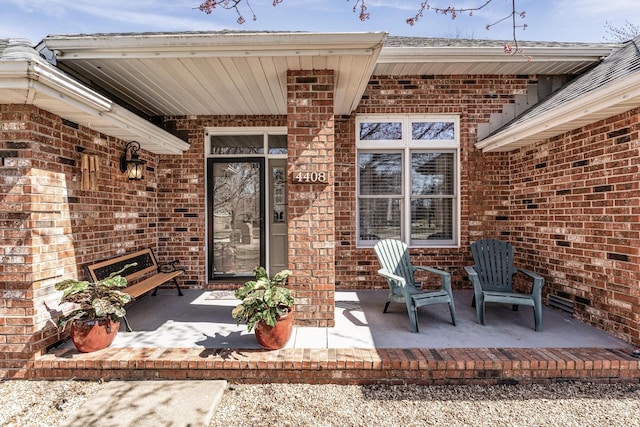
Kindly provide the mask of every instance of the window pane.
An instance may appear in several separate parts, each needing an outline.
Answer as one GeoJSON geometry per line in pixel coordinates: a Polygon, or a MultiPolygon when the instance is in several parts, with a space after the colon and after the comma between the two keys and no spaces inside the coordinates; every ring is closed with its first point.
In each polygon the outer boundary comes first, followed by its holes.
{"type": "Polygon", "coordinates": [[[411,203],[411,241],[422,240],[453,240],[453,199],[449,198],[428,199],[422,198],[418,199],[412,198],[411,203]]]}
{"type": "Polygon", "coordinates": [[[378,198],[374,199],[360,199],[359,204],[359,218],[360,222],[359,226],[360,234],[359,239],[366,241],[375,241],[387,238],[401,239],[401,226],[402,218],[401,199],[383,199],[378,198]]]}
{"type": "Polygon", "coordinates": [[[455,127],[454,122],[412,122],[412,140],[453,140],[455,137],[455,127]]]}
{"type": "Polygon", "coordinates": [[[245,161],[243,162],[217,162],[213,164],[213,174],[210,178],[213,198],[213,211],[211,215],[213,237],[212,272],[214,278],[232,276],[250,276],[253,269],[261,260],[260,246],[261,191],[261,163],[245,161]]]}
{"type": "Polygon", "coordinates": [[[287,154],[287,135],[268,135],[268,154],[287,154]]]}
{"type": "Polygon", "coordinates": [[[398,122],[368,122],[360,124],[359,137],[360,140],[402,140],[402,123],[398,122]]]}
{"type": "Polygon", "coordinates": [[[412,172],[411,170],[412,184],[412,195],[453,195],[454,183],[454,153],[447,153],[429,152],[427,153],[412,153],[411,158],[412,172]]]}
{"type": "Polygon", "coordinates": [[[402,194],[402,153],[376,153],[364,152],[359,154],[359,195],[398,195],[402,194]]]}
{"type": "Polygon", "coordinates": [[[264,139],[263,135],[213,135],[211,138],[211,154],[264,154],[264,139]]]}

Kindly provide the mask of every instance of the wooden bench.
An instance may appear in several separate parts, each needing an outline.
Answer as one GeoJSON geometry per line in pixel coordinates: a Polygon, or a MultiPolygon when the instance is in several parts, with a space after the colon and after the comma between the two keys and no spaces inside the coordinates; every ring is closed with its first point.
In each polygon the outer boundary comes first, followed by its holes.
{"type": "MultiPolygon", "coordinates": [[[[177,268],[177,261],[159,265],[150,247],[139,251],[112,258],[93,264],[85,266],[85,270],[93,282],[108,278],[110,274],[120,271],[128,264],[136,263],[136,266],[131,266],[125,270],[122,274],[126,279],[128,284],[122,291],[136,298],[152,290],[155,297],[158,287],[172,280],[178,291],[178,295],[183,296],[183,295],[176,278],[184,273],[184,270],[177,268]]],[[[125,316],[125,323],[128,331],[132,331],[125,316]]]]}

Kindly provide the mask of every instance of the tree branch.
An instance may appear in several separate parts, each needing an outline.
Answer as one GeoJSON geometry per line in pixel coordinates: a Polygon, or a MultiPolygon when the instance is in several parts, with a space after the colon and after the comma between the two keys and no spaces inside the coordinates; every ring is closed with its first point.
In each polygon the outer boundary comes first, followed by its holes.
{"type": "MultiPolygon", "coordinates": [[[[461,12],[473,16],[473,12],[480,11],[494,1],[492,0],[476,0],[479,2],[478,6],[459,8],[454,6],[440,7],[431,5],[430,0],[426,0],[421,3],[419,8],[415,15],[405,20],[409,25],[413,26],[422,18],[427,11],[450,16],[455,20],[461,12]]],[[[516,33],[516,28],[526,29],[527,24],[517,25],[516,20],[517,16],[523,19],[527,16],[524,11],[518,12],[516,9],[516,0],[512,0],[512,8],[510,13],[493,23],[486,25],[487,30],[494,26],[511,19],[513,32],[513,44],[509,43],[505,44],[505,53],[511,55],[522,54],[522,50],[519,48],[516,33]]],[[[245,20],[238,6],[244,1],[246,5],[252,14],[253,20],[257,19],[249,0],[206,0],[197,8],[210,15],[216,7],[229,10],[234,9],[238,15],[237,24],[243,24],[245,20]]],[[[358,18],[362,21],[368,20],[371,16],[366,4],[366,0],[356,0],[353,8],[353,12],[358,14],[358,18]]],[[[273,6],[280,4],[284,0],[273,0],[273,6]]]]}

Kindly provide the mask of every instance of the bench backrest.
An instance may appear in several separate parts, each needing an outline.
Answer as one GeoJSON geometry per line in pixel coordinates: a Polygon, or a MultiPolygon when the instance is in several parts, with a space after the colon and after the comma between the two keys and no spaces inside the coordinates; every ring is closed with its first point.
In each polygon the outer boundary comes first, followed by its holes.
{"type": "Polygon", "coordinates": [[[122,269],[128,264],[137,263],[137,265],[130,267],[122,273],[128,282],[148,273],[158,271],[158,265],[151,249],[147,248],[139,251],[113,258],[108,259],[85,267],[88,274],[93,282],[107,278],[111,273],[116,272],[122,269]]]}

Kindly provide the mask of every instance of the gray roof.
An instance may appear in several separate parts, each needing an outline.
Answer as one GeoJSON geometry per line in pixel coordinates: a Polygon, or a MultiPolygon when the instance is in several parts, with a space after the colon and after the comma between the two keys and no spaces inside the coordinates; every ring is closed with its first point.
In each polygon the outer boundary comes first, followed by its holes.
{"type": "Polygon", "coordinates": [[[34,46],[29,40],[22,38],[10,38],[8,39],[0,39],[0,60],[24,60],[30,58],[39,58],[40,56],[34,48],[34,46]]]}
{"type": "MultiPolygon", "coordinates": [[[[384,43],[384,47],[490,47],[503,48],[505,44],[509,43],[513,44],[513,41],[507,40],[477,39],[445,38],[418,37],[408,36],[393,36],[389,35],[384,43]]],[[[100,37],[129,37],[134,36],[146,37],[176,35],[192,36],[205,35],[261,34],[296,33],[305,34],[305,31],[253,31],[231,30],[222,30],[218,31],[187,31],[165,32],[140,32],[106,33],[65,34],[50,35],[46,38],[82,38],[89,37],[93,38],[100,37]]],[[[557,42],[549,41],[535,41],[519,40],[517,45],[523,48],[532,47],[562,47],[567,48],[572,47],[583,48],[608,46],[617,48],[620,44],[610,43],[557,42]]]]}
{"type": "Polygon", "coordinates": [[[640,71],[640,36],[636,39],[626,42],[623,48],[613,53],[596,66],[568,83],[557,91],[528,110],[492,134],[497,134],[543,114],[560,106],[581,97],[587,96],[592,92],[614,82],[621,80],[640,71]]]}
{"type": "MultiPolygon", "coordinates": [[[[515,44],[512,40],[471,39],[447,38],[407,37],[409,36],[388,36],[384,46],[387,47],[491,47],[502,48],[507,44],[515,44]]],[[[591,43],[569,42],[532,41],[518,40],[518,46],[524,49],[528,48],[539,47],[550,48],[548,47],[578,48],[611,47],[613,48],[621,46],[617,43],[591,43]]]]}

